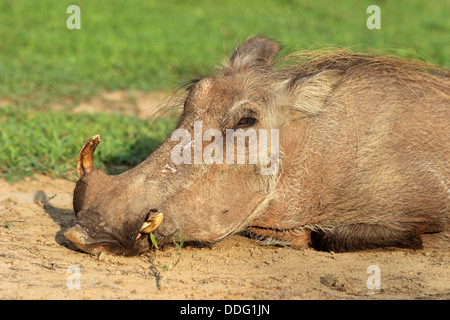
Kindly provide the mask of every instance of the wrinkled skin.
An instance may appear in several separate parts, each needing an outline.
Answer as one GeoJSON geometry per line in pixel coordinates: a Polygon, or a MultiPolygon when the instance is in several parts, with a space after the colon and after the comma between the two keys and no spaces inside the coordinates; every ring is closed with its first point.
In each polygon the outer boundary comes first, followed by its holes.
{"type": "MultiPolygon", "coordinates": [[[[277,42],[257,37],[244,43],[218,73],[197,81],[190,87],[177,129],[185,129],[192,133],[195,121],[202,120],[202,129],[214,128],[224,132],[228,129],[278,129],[280,151],[279,168],[275,175],[261,175],[262,164],[174,164],[170,153],[179,142],[168,139],[140,165],[117,176],[109,176],[92,168],[93,147],[79,157],[80,177],[74,192],[74,209],[76,217],[65,233],[66,237],[82,250],[90,253],[137,254],[150,249],[149,235],[140,231],[144,222],[161,213],[165,216],[158,228],[153,232],[159,245],[172,241],[173,235],[182,235],[185,241],[213,243],[241,230],[265,242],[301,248],[311,246],[323,250],[346,251],[385,246],[448,247],[450,199],[448,186],[450,150],[449,117],[449,81],[445,71],[437,69],[436,75],[416,70],[422,68],[401,61],[361,56],[351,53],[326,57],[320,62],[276,69],[272,62],[279,49],[277,42]]],[[[203,141],[202,151],[212,142],[203,141]]]]}

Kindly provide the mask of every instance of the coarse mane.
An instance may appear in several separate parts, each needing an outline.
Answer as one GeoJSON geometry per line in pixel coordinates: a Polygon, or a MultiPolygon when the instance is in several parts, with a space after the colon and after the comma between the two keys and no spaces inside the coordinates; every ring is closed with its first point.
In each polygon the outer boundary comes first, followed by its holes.
{"type": "Polygon", "coordinates": [[[421,74],[435,75],[446,78],[450,78],[450,70],[438,67],[430,63],[422,61],[406,59],[391,55],[383,55],[377,51],[370,51],[367,53],[356,53],[349,49],[320,49],[318,50],[296,52],[273,62],[271,66],[272,70],[279,70],[285,73],[288,72],[287,76],[296,80],[313,75],[326,70],[338,70],[347,72],[349,71],[366,70],[379,71],[383,73],[388,72],[392,74],[410,76],[421,74]]]}

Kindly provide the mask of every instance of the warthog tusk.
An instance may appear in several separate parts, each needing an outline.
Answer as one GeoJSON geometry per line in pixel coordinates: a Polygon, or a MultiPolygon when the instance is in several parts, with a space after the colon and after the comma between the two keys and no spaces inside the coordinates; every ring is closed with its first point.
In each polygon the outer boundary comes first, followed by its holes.
{"type": "Polygon", "coordinates": [[[78,177],[81,178],[82,176],[91,172],[94,170],[94,162],[93,158],[94,156],[94,152],[98,144],[100,143],[101,139],[99,135],[95,135],[87,140],[81,149],[78,155],[77,160],[77,167],[78,177]]]}
{"type": "Polygon", "coordinates": [[[163,219],[163,214],[161,213],[158,214],[153,216],[148,220],[144,222],[140,230],[141,233],[150,233],[157,229],[160,225],[163,219]]]}

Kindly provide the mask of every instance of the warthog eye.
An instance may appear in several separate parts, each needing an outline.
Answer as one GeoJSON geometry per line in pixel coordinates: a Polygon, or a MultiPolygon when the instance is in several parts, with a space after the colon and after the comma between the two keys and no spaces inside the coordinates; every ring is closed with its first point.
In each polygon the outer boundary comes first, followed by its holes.
{"type": "Polygon", "coordinates": [[[235,129],[244,128],[250,127],[256,124],[257,121],[258,120],[252,117],[242,117],[239,122],[236,124],[235,129]]]}

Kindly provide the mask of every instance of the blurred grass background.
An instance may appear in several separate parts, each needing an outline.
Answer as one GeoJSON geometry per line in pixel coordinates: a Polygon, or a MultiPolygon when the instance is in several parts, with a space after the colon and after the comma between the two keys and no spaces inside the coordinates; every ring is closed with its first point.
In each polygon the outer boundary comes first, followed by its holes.
{"type": "MultiPolygon", "coordinates": [[[[0,175],[11,177],[22,177],[24,170],[60,175],[60,169],[41,170],[49,165],[20,145],[16,146],[18,154],[29,154],[40,166],[21,168],[20,163],[11,168],[15,158],[6,154],[12,142],[6,132],[20,132],[21,139],[33,141],[47,135],[59,136],[68,122],[77,127],[72,136],[56,147],[60,149],[70,150],[70,154],[51,150],[57,146],[51,143],[45,146],[55,154],[56,162],[69,167],[83,141],[94,134],[89,117],[72,120],[70,110],[80,102],[105,91],[124,90],[148,91],[173,90],[193,78],[201,77],[230,55],[235,47],[251,36],[267,36],[283,44],[285,53],[307,49],[321,44],[351,47],[355,50],[380,49],[407,58],[421,59],[445,67],[450,67],[450,1],[435,0],[429,1],[414,0],[406,1],[371,1],[359,0],[337,1],[283,0],[273,1],[251,0],[244,1],[168,0],[163,1],[151,0],[1,0],[0,5],[0,106],[10,106],[7,112],[0,115],[4,120],[0,122],[0,175]],[[14,120],[38,111],[43,118],[55,116],[49,105],[64,104],[65,111],[56,124],[45,130],[31,122],[14,120]],[[377,4],[381,10],[381,30],[369,30],[366,26],[367,6],[377,4]],[[66,27],[67,7],[74,4],[81,8],[81,30],[70,30],[66,27]]],[[[108,123],[121,134],[104,133],[114,138],[115,149],[124,155],[118,157],[124,163],[132,144],[127,132],[133,125],[119,117],[103,114],[96,117],[98,122],[108,123]]],[[[130,163],[143,159],[164,138],[163,134],[159,139],[152,138],[153,143],[130,163]]],[[[135,119],[135,126],[150,127],[146,121],[135,119]]],[[[140,131],[134,132],[137,136],[161,130],[151,128],[144,133],[140,131]]],[[[100,157],[99,161],[103,163],[110,160],[100,157]]]]}

